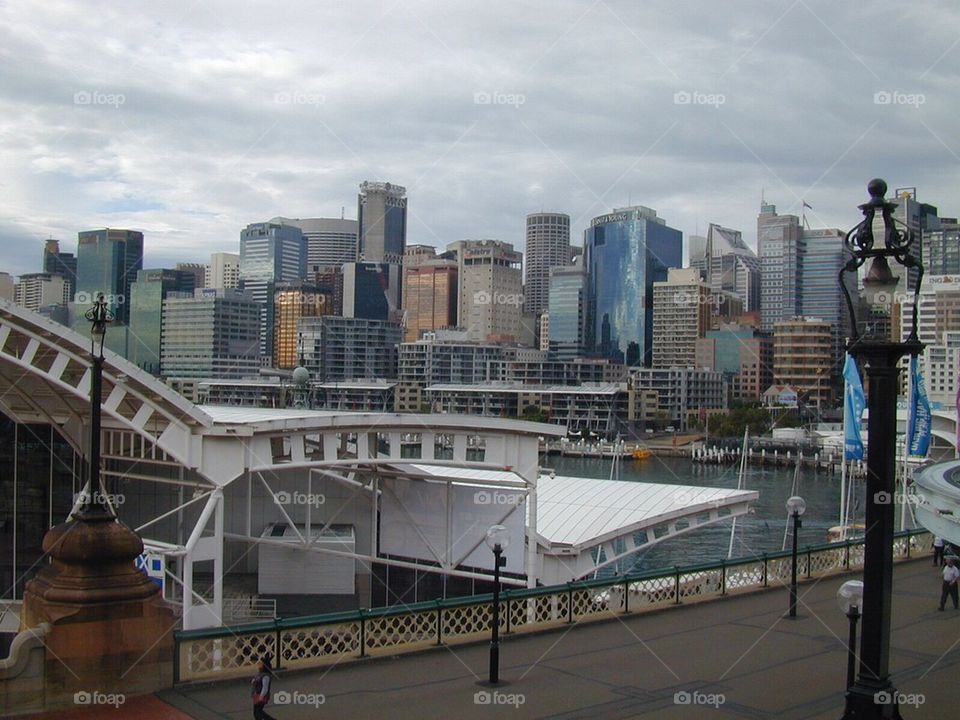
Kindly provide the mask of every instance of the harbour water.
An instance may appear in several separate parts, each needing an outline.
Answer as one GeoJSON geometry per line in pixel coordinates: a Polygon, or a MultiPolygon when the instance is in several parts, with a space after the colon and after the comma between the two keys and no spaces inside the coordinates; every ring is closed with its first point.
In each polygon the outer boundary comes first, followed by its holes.
{"type": "MultiPolygon", "coordinates": [[[[751,514],[738,518],[733,557],[752,557],[781,550],[787,518],[785,503],[791,493],[795,472],[793,468],[747,466],[744,488],[760,491],[751,514]]],[[[693,463],[688,458],[652,457],[644,461],[622,460],[619,479],[624,481],[663,483],[736,489],[740,464],[722,466],[693,463]]],[[[621,569],[637,571],[718,561],[726,557],[729,545],[731,521],[724,522],[664,541],[638,555],[632,567],[621,569]]],[[[826,542],[828,529],[839,524],[840,476],[806,469],[799,472],[796,491],[807,503],[799,535],[799,547],[826,542]]],[[[606,479],[610,477],[611,460],[549,456],[543,460],[544,466],[554,469],[557,474],[606,479]]],[[[792,538],[787,535],[788,548],[792,538]]]]}

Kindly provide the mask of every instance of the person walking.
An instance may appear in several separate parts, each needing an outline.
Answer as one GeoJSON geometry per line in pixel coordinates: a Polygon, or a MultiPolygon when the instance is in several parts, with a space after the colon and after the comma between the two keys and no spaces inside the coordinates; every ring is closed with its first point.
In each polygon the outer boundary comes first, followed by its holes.
{"type": "Polygon", "coordinates": [[[265,706],[269,702],[271,690],[271,668],[269,656],[263,656],[258,664],[258,671],[251,683],[251,692],[253,704],[253,715],[255,720],[277,720],[272,716],[265,711],[265,706]]]}
{"type": "Polygon", "coordinates": [[[945,543],[944,539],[938,536],[934,536],[933,543],[933,565],[936,566],[943,567],[944,563],[944,555],[945,543]]]}
{"type": "Polygon", "coordinates": [[[938,610],[943,611],[947,597],[949,596],[953,602],[954,610],[958,609],[958,579],[960,579],[960,570],[956,565],[956,558],[950,555],[946,560],[946,565],[943,570],[943,577],[942,590],[938,610]]]}

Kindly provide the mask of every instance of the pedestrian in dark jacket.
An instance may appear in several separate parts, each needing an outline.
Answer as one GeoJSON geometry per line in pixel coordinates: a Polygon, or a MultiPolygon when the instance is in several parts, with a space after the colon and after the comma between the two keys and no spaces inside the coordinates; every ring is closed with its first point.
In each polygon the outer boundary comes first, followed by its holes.
{"type": "Polygon", "coordinates": [[[253,715],[256,720],[277,720],[265,711],[265,706],[269,702],[271,690],[271,668],[269,656],[265,656],[258,662],[258,671],[251,683],[251,692],[253,704],[253,715]]]}

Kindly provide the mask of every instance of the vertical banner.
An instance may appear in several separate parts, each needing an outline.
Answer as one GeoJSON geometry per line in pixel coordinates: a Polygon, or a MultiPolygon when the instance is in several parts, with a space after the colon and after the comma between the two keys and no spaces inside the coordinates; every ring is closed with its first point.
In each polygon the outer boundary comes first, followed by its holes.
{"type": "Polygon", "coordinates": [[[844,454],[845,460],[862,460],[864,456],[864,448],[861,436],[861,420],[865,405],[865,395],[856,364],[849,352],[844,363],[843,374],[845,383],[844,418],[844,454]]]}
{"type": "Polygon", "coordinates": [[[910,366],[911,388],[909,402],[908,437],[908,447],[910,455],[919,456],[926,456],[929,448],[931,435],[931,409],[923,383],[923,378],[919,371],[918,356],[912,356],[910,360],[910,366]]]}

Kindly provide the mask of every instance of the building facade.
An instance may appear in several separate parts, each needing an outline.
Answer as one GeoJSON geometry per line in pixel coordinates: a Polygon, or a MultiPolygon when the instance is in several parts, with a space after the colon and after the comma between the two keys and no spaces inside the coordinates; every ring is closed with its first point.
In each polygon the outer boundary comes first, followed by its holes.
{"type": "Polygon", "coordinates": [[[65,303],[72,302],[76,286],[77,259],[74,254],[60,251],[59,241],[53,239],[45,240],[43,255],[43,272],[61,275],[64,279],[65,285],[65,303]]]}
{"type": "Polygon", "coordinates": [[[466,330],[468,339],[480,342],[497,341],[516,342],[523,336],[522,324],[523,288],[521,267],[522,255],[510,244],[495,240],[463,240],[451,244],[447,249],[457,253],[459,290],[458,313],[458,325],[466,330]]]}
{"type": "Polygon", "coordinates": [[[404,266],[404,288],[403,293],[404,307],[405,341],[410,342],[417,341],[422,333],[455,326],[457,322],[458,278],[458,269],[456,260],[437,258],[434,252],[432,257],[428,256],[425,260],[422,254],[418,254],[416,263],[404,266]]]}
{"type": "Polygon", "coordinates": [[[388,379],[397,378],[397,348],[402,340],[402,328],[399,324],[367,319],[331,316],[301,318],[299,328],[298,355],[315,380],[321,383],[380,378],[388,379]]]}
{"type": "Polygon", "coordinates": [[[240,254],[220,252],[211,254],[210,264],[206,266],[204,281],[204,287],[218,289],[238,288],[240,276],[240,254]]]}
{"type": "Polygon", "coordinates": [[[715,295],[722,297],[725,292],[739,297],[743,312],[758,312],[760,305],[760,289],[761,279],[759,258],[744,241],[740,231],[710,223],[708,233],[703,244],[691,242],[691,267],[696,267],[715,295]]]}
{"type": "Polygon", "coordinates": [[[702,280],[698,271],[693,268],[669,268],[667,280],[654,283],[653,300],[653,368],[694,367],[696,360],[696,343],[711,328],[712,318],[713,296],[709,285],[702,280]]]}
{"type": "Polygon", "coordinates": [[[130,287],[135,280],[137,272],[143,267],[143,234],[137,231],[105,228],[99,230],[83,231],[78,234],[77,281],[74,300],[81,305],[88,305],[95,301],[99,294],[103,293],[117,323],[126,325],[129,320],[130,287]]]}
{"type": "Polygon", "coordinates": [[[770,333],[777,322],[801,315],[799,299],[800,280],[800,259],[803,251],[800,219],[794,215],[777,215],[775,205],[763,203],[757,221],[758,252],[761,266],[760,295],[761,329],[770,333]]]}
{"type": "Polygon", "coordinates": [[[130,314],[127,358],[140,368],[154,375],[161,375],[161,351],[163,344],[163,303],[169,294],[174,292],[194,295],[196,277],[195,273],[187,271],[163,269],[148,269],[138,271],[136,280],[131,287],[130,314]]]}
{"type": "Polygon", "coordinates": [[[300,229],[294,226],[269,222],[251,224],[241,231],[240,242],[240,265],[239,288],[250,293],[254,301],[260,304],[261,310],[259,353],[262,359],[272,358],[274,333],[272,323],[275,313],[273,305],[274,294],[278,283],[298,282],[306,277],[306,241],[300,229]]]}
{"type": "Polygon", "coordinates": [[[650,366],[653,353],[653,283],[667,279],[667,267],[680,267],[682,260],[682,233],[668,226],[652,209],[640,206],[617,209],[612,213],[594,218],[585,233],[584,250],[584,266],[587,280],[586,297],[586,350],[589,355],[609,358],[612,362],[650,366]]]}
{"type": "Polygon", "coordinates": [[[20,276],[14,290],[14,300],[17,305],[38,313],[41,308],[56,305],[65,307],[68,301],[68,285],[66,280],[62,275],[45,272],[24,274],[20,276]]]}
{"type": "Polygon", "coordinates": [[[358,261],[358,239],[359,225],[357,220],[338,218],[290,218],[278,217],[270,221],[293,226],[300,228],[306,240],[307,248],[307,267],[309,272],[319,266],[340,266],[346,263],[358,261]]]}
{"type": "Polygon", "coordinates": [[[562,361],[568,361],[585,355],[586,316],[584,299],[586,290],[586,278],[583,268],[578,266],[552,267],[550,271],[549,302],[548,347],[553,357],[562,361]]]}
{"type": "Polygon", "coordinates": [[[384,262],[401,265],[405,253],[406,241],[407,205],[406,188],[386,182],[366,182],[361,183],[358,198],[358,260],[369,262],[384,262]]]}
{"type": "Polygon", "coordinates": [[[524,312],[537,317],[546,310],[549,302],[550,274],[551,268],[567,266],[570,262],[570,217],[562,213],[541,213],[527,214],[526,224],[524,303],[524,312]]]}
{"type": "Polygon", "coordinates": [[[163,302],[161,364],[161,374],[168,378],[211,379],[243,378],[258,374],[259,366],[259,336],[262,304],[253,300],[249,294],[230,289],[205,289],[196,290],[194,294],[170,292],[163,302]]]}
{"type": "Polygon", "coordinates": [[[830,380],[833,369],[833,331],[830,324],[818,318],[797,317],[792,319],[779,321],[774,326],[773,347],[774,385],[791,385],[807,397],[808,405],[816,406],[818,410],[833,407],[833,388],[830,380]]]}
{"type": "Polygon", "coordinates": [[[738,324],[722,324],[719,328],[708,330],[703,338],[696,341],[696,367],[722,372],[729,383],[730,400],[745,402],[758,401],[773,382],[773,364],[772,360],[773,344],[772,337],[755,327],[738,324]]]}
{"type": "Polygon", "coordinates": [[[728,407],[728,383],[721,372],[690,368],[646,368],[634,367],[629,370],[629,384],[637,395],[656,395],[656,414],[679,431],[686,431],[692,423],[697,422],[701,411],[724,410],[728,407]]]}
{"type": "Polygon", "coordinates": [[[333,314],[333,297],[330,291],[316,285],[307,283],[289,283],[276,286],[273,303],[275,315],[274,320],[273,367],[292,370],[301,364],[298,352],[300,319],[307,317],[319,317],[333,314]]]}

